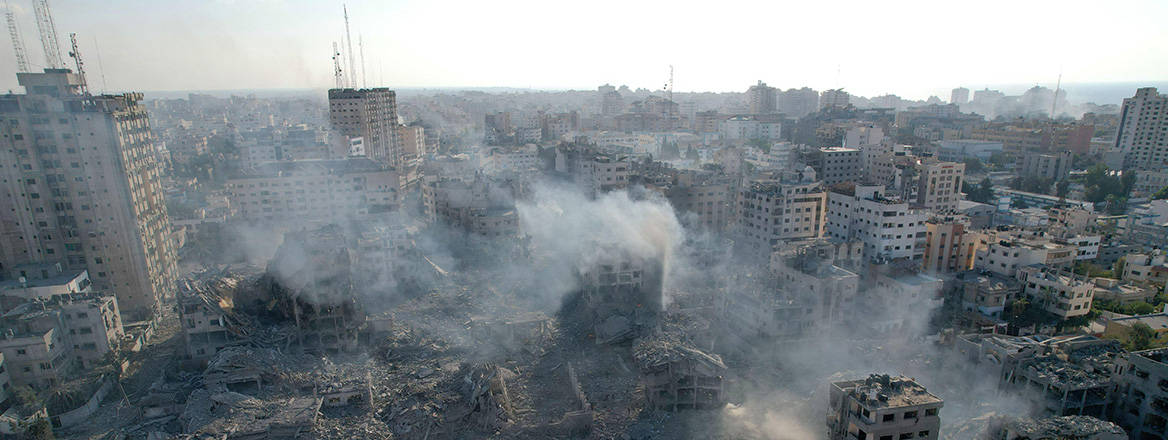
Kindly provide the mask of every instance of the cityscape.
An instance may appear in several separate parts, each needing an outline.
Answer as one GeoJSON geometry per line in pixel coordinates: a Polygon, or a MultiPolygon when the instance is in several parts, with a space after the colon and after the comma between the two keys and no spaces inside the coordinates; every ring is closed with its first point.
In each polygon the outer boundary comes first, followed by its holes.
{"type": "MultiPolygon", "coordinates": [[[[557,84],[543,69],[575,69],[561,58],[468,28],[442,27],[493,54],[489,62],[466,60],[459,80],[434,62],[407,63],[380,46],[392,26],[367,16],[423,5],[175,1],[173,7],[208,34],[233,35],[198,14],[219,8],[260,28],[280,19],[247,16],[243,11],[278,9],[323,26],[303,35],[316,49],[301,81],[252,88],[257,60],[237,58],[238,79],[218,70],[223,60],[197,60],[206,41],[177,29],[159,41],[191,38],[189,52],[140,53],[149,33],[120,48],[135,19],[110,27],[107,12],[85,1],[6,0],[7,48],[0,50],[0,74],[10,86],[0,102],[0,438],[124,440],[392,439],[483,439],[1168,440],[1168,94],[1162,54],[1124,65],[1112,53],[1082,64],[1108,64],[1114,75],[1052,61],[1049,78],[1019,88],[1030,76],[1001,69],[975,84],[956,73],[914,88],[901,78],[885,86],[905,94],[865,92],[892,70],[825,57],[783,60],[821,73],[802,83],[775,69],[725,91],[715,85],[755,70],[708,53],[726,79],[691,61],[656,65],[653,85],[619,81],[624,53],[605,61],[579,55],[582,72],[614,72],[581,89],[570,72],[557,84]],[[207,66],[170,78],[140,74],[177,55],[207,66]],[[509,74],[516,83],[481,84],[509,74]]],[[[528,34],[578,52],[576,24],[554,8],[527,12],[506,1],[489,15],[453,11],[449,20],[564,22],[563,35],[528,34]]],[[[934,60],[871,29],[839,31],[905,69],[934,60]]],[[[977,51],[964,36],[922,35],[922,48],[952,41],[953,53],[977,51]]],[[[626,37],[652,60],[658,22],[626,37]]],[[[891,3],[881,15],[950,14],[891,3]]],[[[113,3],[138,19],[168,6],[113,3]]],[[[681,6],[664,20],[701,22],[700,12],[681,6]]],[[[442,41],[409,41],[433,60],[453,57],[425,49],[442,41]]],[[[994,48],[1006,60],[1040,48],[994,48]]],[[[708,39],[728,32],[710,11],[708,39]]],[[[1094,30],[1102,45],[1133,41],[1094,30]]],[[[1060,18],[1094,13],[1069,5],[1060,18]]],[[[729,45],[768,43],[725,39],[729,45]]]]}

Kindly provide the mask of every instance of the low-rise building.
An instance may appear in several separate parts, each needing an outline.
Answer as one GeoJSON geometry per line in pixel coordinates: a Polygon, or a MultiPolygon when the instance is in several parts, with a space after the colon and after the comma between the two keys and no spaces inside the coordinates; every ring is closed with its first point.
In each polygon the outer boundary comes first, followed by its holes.
{"type": "Polygon", "coordinates": [[[1017,276],[1023,287],[1022,295],[1030,301],[1031,306],[1039,307],[1044,311],[1063,319],[1086,315],[1090,310],[1095,290],[1093,284],[1069,274],[1060,273],[1040,265],[1033,265],[1019,268],[1017,276]]]}

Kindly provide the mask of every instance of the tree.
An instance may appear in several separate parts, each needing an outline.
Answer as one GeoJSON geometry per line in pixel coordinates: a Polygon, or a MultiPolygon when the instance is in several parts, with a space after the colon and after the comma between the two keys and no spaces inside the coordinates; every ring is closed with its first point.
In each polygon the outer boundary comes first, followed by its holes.
{"type": "Polygon", "coordinates": [[[977,158],[975,157],[965,158],[964,162],[966,166],[966,173],[980,173],[985,172],[986,168],[982,162],[977,158]]]}
{"type": "Polygon", "coordinates": [[[1168,186],[1165,186],[1152,195],[1152,200],[1157,200],[1168,199],[1168,186]]]}
{"type": "Polygon", "coordinates": [[[1055,195],[1061,199],[1065,199],[1069,192],[1069,188],[1070,182],[1064,179],[1058,182],[1056,186],[1056,193],[1055,195]]]}
{"type": "Polygon", "coordinates": [[[993,196],[993,192],[992,183],[988,177],[981,180],[978,184],[972,185],[965,183],[963,185],[963,190],[969,200],[980,203],[989,203],[993,196]]]}
{"type": "Polygon", "coordinates": [[[1146,324],[1138,322],[1132,326],[1128,336],[1127,345],[1129,351],[1135,351],[1144,350],[1150,348],[1157,336],[1155,330],[1146,324]]]}

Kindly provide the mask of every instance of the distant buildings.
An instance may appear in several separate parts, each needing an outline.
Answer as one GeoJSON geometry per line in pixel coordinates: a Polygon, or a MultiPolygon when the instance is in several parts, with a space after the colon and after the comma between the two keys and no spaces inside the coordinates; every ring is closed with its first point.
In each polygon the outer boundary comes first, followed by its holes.
{"type": "Polygon", "coordinates": [[[339,160],[326,160],[273,163],[262,167],[245,170],[226,181],[227,195],[234,212],[233,219],[256,224],[281,225],[304,222],[320,224],[351,221],[397,210],[402,200],[402,180],[397,171],[381,162],[361,157],[339,160]]]}
{"type": "Polygon", "coordinates": [[[836,107],[842,108],[850,106],[850,94],[842,89],[832,89],[821,92],[819,100],[819,108],[822,109],[836,107]]]}
{"type": "Polygon", "coordinates": [[[941,423],[939,413],[944,404],[943,400],[931,394],[912,378],[873,374],[866,379],[837,382],[832,383],[829,392],[829,402],[827,422],[828,433],[830,440],[876,439],[919,439],[934,440],[940,438],[941,423]]]}
{"type": "Polygon", "coordinates": [[[776,89],[768,86],[760,80],[756,85],[750,87],[746,93],[750,114],[767,114],[774,113],[777,108],[777,100],[776,89]]]}
{"type": "Polygon", "coordinates": [[[776,106],[778,111],[794,118],[801,118],[819,110],[819,93],[812,89],[805,87],[800,89],[789,89],[785,91],[777,92],[776,106]]]}
{"type": "Polygon", "coordinates": [[[967,103],[969,99],[970,91],[969,89],[963,87],[955,88],[951,91],[950,103],[952,104],[961,105],[967,103]]]}
{"type": "Polygon", "coordinates": [[[0,199],[8,209],[0,210],[0,268],[7,278],[14,266],[59,263],[66,269],[88,269],[96,288],[114,293],[127,314],[136,319],[152,318],[161,312],[160,299],[173,295],[177,273],[175,245],[161,181],[162,168],[157,161],[147,111],[140,103],[141,93],[93,96],[80,94],[81,77],[65,69],[47,69],[42,73],[18,73],[18,80],[29,93],[0,96],[0,127],[5,145],[0,150],[0,174],[4,183],[0,188],[0,199]]]}
{"type": "Polygon", "coordinates": [[[1034,151],[1021,152],[1014,172],[1020,177],[1031,177],[1056,181],[1063,180],[1068,176],[1071,169],[1072,157],[1071,151],[1065,151],[1046,153],[1034,151]]]}
{"type": "Polygon", "coordinates": [[[724,139],[734,141],[747,141],[752,140],[777,141],[781,139],[782,123],[775,117],[767,117],[738,115],[720,121],[720,131],[724,139]]]}

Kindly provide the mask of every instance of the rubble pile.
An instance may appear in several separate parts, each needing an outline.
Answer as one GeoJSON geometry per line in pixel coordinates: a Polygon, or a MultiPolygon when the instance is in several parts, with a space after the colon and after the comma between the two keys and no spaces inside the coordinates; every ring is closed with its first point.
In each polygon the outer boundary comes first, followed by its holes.
{"type": "Polygon", "coordinates": [[[1114,423],[1105,421],[1089,416],[1065,416],[1036,419],[1018,419],[1006,422],[1003,427],[997,429],[997,433],[991,428],[988,438],[1014,440],[1018,439],[1035,440],[1057,440],[1068,439],[1091,440],[1125,440],[1127,436],[1123,429],[1114,423]]]}
{"type": "Polygon", "coordinates": [[[294,438],[312,429],[321,405],[321,399],[313,397],[297,397],[265,401],[235,392],[226,392],[214,393],[204,390],[196,390],[190,396],[180,419],[186,432],[192,434],[202,434],[219,435],[227,439],[275,438],[294,438]]]}
{"type": "Polygon", "coordinates": [[[723,381],[727,368],[719,356],[706,353],[686,342],[671,332],[662,332],[640,339],[634,348],[634,356],[641,372],[641,379],[648,401],[654,408],[671,411],[686,409],[719,409],[725,405],[723,381]]]}

